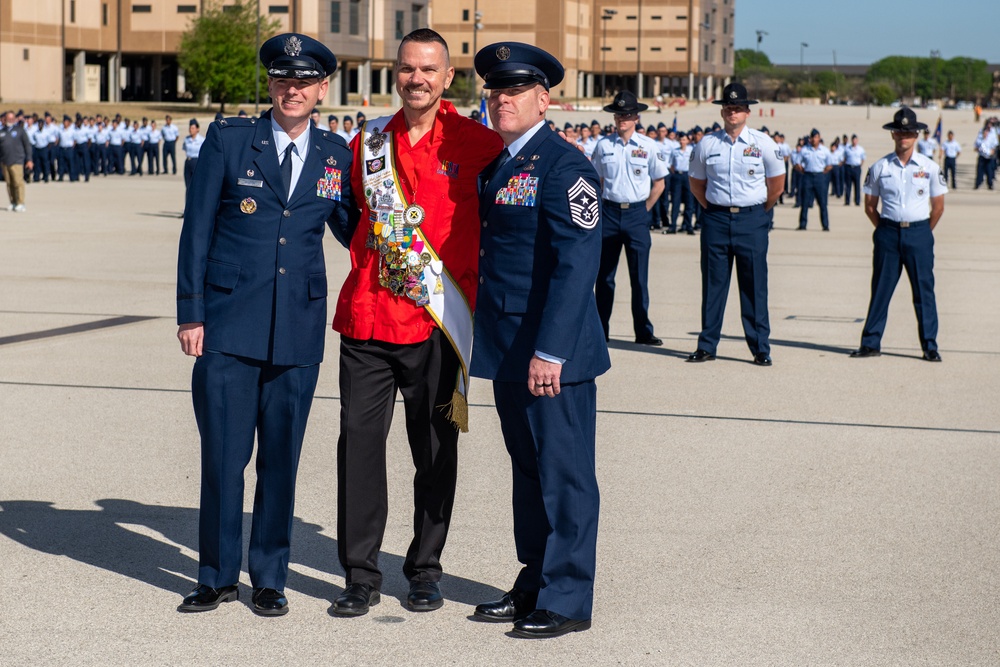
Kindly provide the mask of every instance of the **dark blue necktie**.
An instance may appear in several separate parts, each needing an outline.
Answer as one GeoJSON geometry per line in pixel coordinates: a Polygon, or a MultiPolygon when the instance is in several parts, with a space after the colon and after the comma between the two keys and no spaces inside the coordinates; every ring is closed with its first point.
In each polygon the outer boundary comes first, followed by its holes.
{"type": "Polygon", "coordinates": [[[286,193],[286,200],[290,197],[291,193],[290,189],[292,177],[292,154],[295,149],[295,144],[290,142],[284,153],[284,157],[280,167],[280,172],[284,189],[286,193]]]}

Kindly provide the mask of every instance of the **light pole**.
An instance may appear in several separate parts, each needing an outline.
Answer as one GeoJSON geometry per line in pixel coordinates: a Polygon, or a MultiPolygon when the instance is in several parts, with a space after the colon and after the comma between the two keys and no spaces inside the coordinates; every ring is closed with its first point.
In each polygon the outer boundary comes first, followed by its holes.
{"type": "Polygon", "coordinates": [[[941,56],[941,50],[931,50],[930,55],[932,60],[933,76],[933,99],[937,100],[937,80],[938,68],[937,64],[938,60],[941,56]]]}
{"type": "Polygon", "coordinates": [[[810,46],[804,42],[800,42],[800,72],[803,73],[805,72],[804,67],[804,49],[810,46]]]}
{"type": "Polygon", "coordinates": [[[757,62],[754,63],[754,97],[757,97],[758,91],[759,80],[761,76],[759,69],[760,65],[759,59],[760,47],[763,37],[769,34],[767,31],[761,30],[756,30],[756,34],[757,38],[756,43],[757,62]]]}
{"type": "MultiPolygon", "coordinates": [[[[254,115],[259,116],[260,87],[260,56],[255,59],[255,102],[254,115]]],[[[258,55],[260,51],[260,1],[256,0],[256,44],[255,48],[258,55]]]]}
{"type": "MultiPolygon", "coordinates": [[[[473,18],[474,18],[473,31],[473,45],[472,50],[473,60],[478,50],[477,46],[478,38],[478,31],[482,29],[483,25],[481,21],[483,17],[483,13],[478,10],[478,0],[475,0],[473,18]]],[[[476,75],[474,63],[470,73],[470,84],[469,88],[470,104],[474,101],[475,97],[474,93],[478,87],[476,84],[476,75]]]]}
{"type": "Polygon", "coordinates": [[[619,12],[614,9],[604,8],[601,18],[603,23],[602,54],[601,98],[603,99],[606,94],[606,53],[608,49],[606,42],[608,21],[619,12]]]}

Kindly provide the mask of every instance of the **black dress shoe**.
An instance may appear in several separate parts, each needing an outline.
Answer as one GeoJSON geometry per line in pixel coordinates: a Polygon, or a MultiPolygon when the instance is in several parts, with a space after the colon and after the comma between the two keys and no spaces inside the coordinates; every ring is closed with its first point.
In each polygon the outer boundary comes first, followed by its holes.
{"type": "Polygon", "coordinates": [[[283,592],[270,588],[254,588],[251,600],[254,612],[262,616],[280,616],[288,613],[288,602],[283,592]]]}
{"type": "Polygon", "coordinates": [[[856,358],[877,357],[881,354],[880,350],[864,346],[850,353],[850,358],[856,358]]]}
{"type": "Polygon", "coordinates": [[[214,610],[223,602],[229,602],[238,600],[238,586],[234,584],[216,589],[200,583],[194,590],[185,597],[176,610],[183,612],[198,612],[214,610]]]}
{"type": "Polygon", "coordinates": [[[638,344],[654,346],[662,346],[663,340],[653,335],[648,336],[635,339],[635,343],[638,344]]]}
{"type": "Polygon", "coordinates": [[[930,362],[941,362],[942,360],[941,355],[935,350],[928,350],[923,353],[923,359],[930,362]]]}
{"type": "Polygon", "coordinates": [[[755,365],[764,366],[772,366],[772,361],[768,354],[764,353],[757,353],[754,357],[753,362],[755,365]]]}
{"type": "Polygon", "coordinates": [[[368,613],[370,606],[377,605],[380,601],[380,592],[370,585],[362,583],[353,583],[348,585],[342,593],[334,600],[332,610],[336,615],[351,616],[360,616],[368,613]]]}
{"type": "Polygon", "coordinates": [[[529,592],[514,588],[496,601],[487,602],[476,606],[474,616],[478,620],[489,622],[514,622],[525,618],[534,611],[537,600],[537,592],[529,592]]]}
{"type": "Polygon", "coordinates": [[[591,619],[579,620],[571,619],[547,610],[536,610],[523,619],[514,623],[513,633],[518,636],[528,638],[554,638],[572,632],[584,631],[591,627],[591,619]]]}
{"type": "Polygon", "coordinates": [[[409,610],[419,612],[436,610],[443,606],[443,599],[438,583],[434,582],[429,582],[411,581],[406,602],[406,606],[409,610]]]}
{"type": "Polygon", "coordinates": [[[688,362],[693,362],[697,363],[714,360],[716,358],[715,354],[699,348],[696,352],[689,355],[686,360],[688,362]]]}

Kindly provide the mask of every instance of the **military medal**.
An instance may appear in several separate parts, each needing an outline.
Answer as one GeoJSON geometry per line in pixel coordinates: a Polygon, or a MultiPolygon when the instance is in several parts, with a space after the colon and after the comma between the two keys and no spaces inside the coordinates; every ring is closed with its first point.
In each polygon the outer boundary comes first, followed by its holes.
{"type": "Polygon", "coordinates": [[[373,154],[377,154],[381,153],[387,136],[378,129],[376,129],[365,142],[365,145],[371,150],[373,154]]]}
{"type": "Polygon", "coordinates": [[[409,205],[405,210],[404,214],[406,223],[412,227],[418,227],[423,221],[425,217],[425,210],[419,205],[414,203],[409,205]]]}
{"type": "Polygon", "coordinates": [[[257,204],[253,198],[249,197],[241,201],[240,206],[241,211],[246,214],[253,214],[257,209],[257,204]]]}

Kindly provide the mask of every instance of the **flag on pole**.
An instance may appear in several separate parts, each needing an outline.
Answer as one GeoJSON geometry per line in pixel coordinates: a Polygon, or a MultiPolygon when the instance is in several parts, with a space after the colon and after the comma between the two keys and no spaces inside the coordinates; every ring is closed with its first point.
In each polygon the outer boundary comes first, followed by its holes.
{"type": "Polygon", "coordinates": [[[488,116],[486,106],[486,100],[485,95],[481,95],[480,112],[480,122],[485,126],[489,126],[488,120],[488,116]]]}
{"type": "Polygon", "coordinates": [[[942,136],[942,117],[943,116],[939,115],[939,119],[937,123],[936,128],[934,132],[934,138],[939,145],[941,144],[942,136]]]}
{"type": "Polygon", "coordinates": [[[675,111],[673,120],[672,129],[673,132],[676,133],[678,129],[677,124],[677,112],[675,111]]]}

